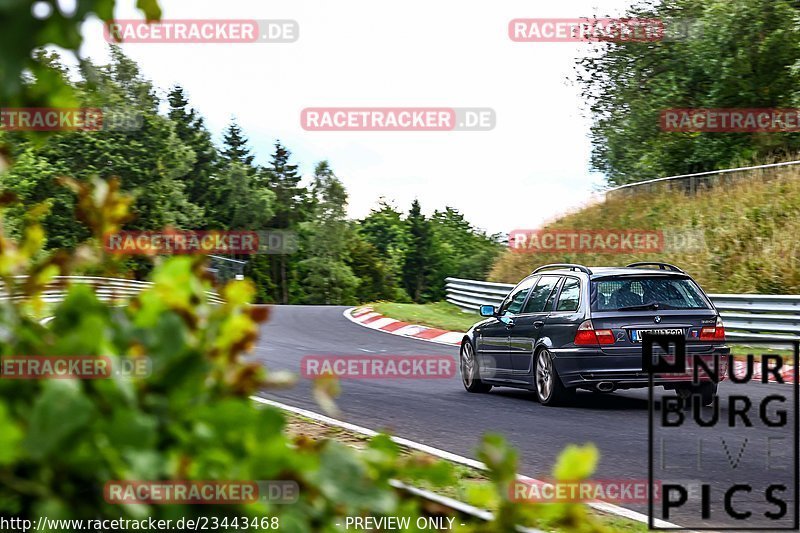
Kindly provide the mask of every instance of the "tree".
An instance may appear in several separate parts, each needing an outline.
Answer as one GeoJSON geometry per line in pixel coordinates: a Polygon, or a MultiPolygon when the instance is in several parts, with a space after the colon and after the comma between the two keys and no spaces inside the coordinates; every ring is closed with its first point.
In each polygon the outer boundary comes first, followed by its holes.
{"type": "Polygon", "coordinates": [[[413,300],[418,303],[427,300],[428,281],[429,275],[432,270],[430,262],[432,249],[432,240],[430,224],[421,212],[420,203],[416,198],[412,203],[408,216],[405,222],[408,229],[409,241],[402,272],[404,287],[413,300]]]}
{"type": "Polygon", "coordinates": [[[576,78],[594,122],[591,129],[593,168],[607,174],[610,184],[621,184],[664,176],[716,169],[754,160],[779,156],[800,149],[800,140],[795,133],[686,133],[662,131],[659,123],[661,111],[672,108],[766,108],[797,107],[800,81],[800,19],[795,2],[789,0],[661,0],[630,10],[629,16],[664,20],[667,30],[683,21],[694,20],[687,38],[666,38],[657,42],[630,42],[606,43],[598,54],[583,58],[577,63],[576,78]]]}
{"type": "Polygon", "coordinates": [[[353,231],[346,219],[347,193],[342,183],[334,174],[327,161],[321,161],[316,165],[311,191],[313,209],[311,219],[303,224],[306,246],[307,258],[298,263],[298,270],[303,281],[301,302],[310,304],[356,303],[355,293],[359,281],[345,261],[348,241],[353,238],[353,231]]]}
{"type": "Polygon", "coordinates": [[[310,304],[324,304],[353,305],[357,303],[356,290],[360,282],[350,268],[343,261],[333,261],[320,257],[311,257],[298,262],[298,271],[303,282],[303,294],[299,303],[310,304]]]}
{"type": "MultiPolygon", "coordinates": [[[[306,189],[300,186],[301,177],[298,171],[298,166],[288,163],[292,153],[282,145],[279,140],[275,142],[275,149],[269,167],[259,172],[259,183],[263,183],[276,195],[275,214],[270,223],[271,228],[275,229],[297,231],[301,222],[307,219],[312,205],[306,189]]],[[[272,275],[278,287],[275,300],[286,305],[290,300],[290,284],[289,265],[290,261],[295,264],[297,259],[290,260],[285,253],[271,257],[272,275]]]]}
{"type": "Polygon", "coordinates": [[[358,232],[361,237],[378,252],[381,262],[385,264],[388,271],[387,285],[397,289],[386,289],[397,293],[397,296],[387,298],[399,301],[405,301],[410,299],[402,285],[402,275],[409,239],[407,226],[402,219],[402,214],[392,204],[381,198],[376,209],[372,209],[368,215],[358,223],[358,232]]]}
{"type": "Polygon", "coordinates": [[[205,126],[203,117],[193,109],[189,107],[189,102],[181,85],[177,85],[169,92],[168,99],[170,107],[168,116],[173,123],[178,138],[194,152],[194,162],[188,172],[179,178],[184,182],[186,193],[190,202],[203,207],[205,211],[205,221],[202,225],[203,229],[212,229],[209,224],[210,219],[219,218],[212,212],[219,197],[214,195],[218,186],[218,181],[214,175],[219,163],[218,153],[212,141],[210,133],[205,126]]]}
{"type": "Polygon", "coordinates": [[[244,164],[237,162],[232,162],[220,171],[217,203],[214,207],[218,217],[215,221],[218,227],[234,230],[262,231],[273,216],[275,209],[275,195],[267,189],[256,186],[254,177],[248,174],[248,169],[244,164]]]}
{"type": "Polygon", "coordinates": [[[406,245],[407,237],[407,226],[403,223],[401,212],[383,198],[378,201],[378,208],[373,210],[360,222],[360,230],[365,239],[378,249],[382,255],[391,254],[395,251],[402,253],[406,245]]]}
{"type": "MultiPolygon", "coordinates": [[[[220,157],[218,182],[211,195],[213,202],[213,219],[217,225],[224,228],[266,231],[273,227],[273,220],[279,208],[275,193],[270,190],[260,176],[260,172],[253,164],[254,158],[248,145],[248,141],[235,120],[228,127],[224,136],[224,146],[220,157]]],[[[260,303],[272,303],[280,300],[276,295],[277,289],[276,280],[280,278],[273,266],[274,256],[260,255],[250,255],[244,272],[256,285],[256,301],[260,303]]]]}
{"type": "Polygon", "coordinates": [[[379,250],[362,236],[359,231],[354,231],[347,243],[348,247],[345,256],[345,263],[357,278],[359,282],[355,294],[355,299],[360,302],[369,302],[383,300],[389,301],[404,302],[410,301],[407,294],[397,284],[397,278],[386,258],[380,254],[379,250]]]}
{"type": "Polygon", "coordinates": [[[321,161],[316,166],[311,189],[311,195],[313,199],[311,218],[307,225],[311,231],[310,248],[314,255],[335,261],[339,261],[343,259],[350,231],[349,224],[346,219],[346,212],[348,195],[342,183],[334,174],[327,161],[321,161]]]}
{"type": "MultiPolygon", "coordinates": [[[[135,111],[140,120],[139,127],[129,130],[63,131],[36,142],[17,137],[14,153],[22,164],[14,166],[2,179],[3,185],[21,196],[25,206],[48,201],[51,213],[44,218],[44,225],[50,237],[48,247],[73,247],[84,235],[81,228],[69,222],[74,207],[74,195],[54,182],[54,176],[67,175],[84,182],[95,176],[106,179],[116,176],[121,179],[124,189],[137,195],[137,217],[126,225],[127,229],[154,230],[166,227],[192,228],[202,217],[202,209],[187,199],[184,182],[180,178],[188,173],[194,160],[192,150],[179,139],[170,119],[157,114],[158,102],[151,99],[155,93],[150,83],[142,77],[137,66],[117,49],[112,55],[112,63],[99,67],[84,65],[83,74],[92,76],[91,83],[84,78],[75,82],[75,93],[85,107],[104,107],[135,111]]],[[[60,63],[55,55],[39,57],[58,71],[60,63]]]]}
{"type": "Polygon", "coordinates": [[[430,271],[428,282],[430,298],[436,300],[444,299],[445,293],[445,278],[452,276],[470,279],[485,279],[491,268],[495,259],[503,248],[499,241],[499,236],[488,236],[483,232],[473,227],[457,209],[447,206],[444,211],[436,210],[429,220],[432,234],[432,243],[429,261],[430,271]]]}
{"type": "Polygon", "coordinates": [[[240,163],[248,167],[252,167],[254,158],[248,146],[248,140],[244,135],[240,127],[236,121],[232,120],[224,134],[222,157],[229,163],[240,163]]]}

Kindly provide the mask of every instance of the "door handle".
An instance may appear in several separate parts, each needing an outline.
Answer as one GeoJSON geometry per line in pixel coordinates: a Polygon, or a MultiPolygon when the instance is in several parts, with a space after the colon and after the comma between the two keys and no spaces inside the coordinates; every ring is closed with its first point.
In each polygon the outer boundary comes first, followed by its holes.
{"type": "Polygon", "coordinates": [[[543,326],[544,325],[544,321],[536,321],[533,323],[534,327],[539,328],[543,326]]]}
{"type": "Polygon", "coordinates": [[[507,329],[511,329],[516,324],[512,321],[508,321],[510,322],[506,323],[506,327],[507,329]]]}

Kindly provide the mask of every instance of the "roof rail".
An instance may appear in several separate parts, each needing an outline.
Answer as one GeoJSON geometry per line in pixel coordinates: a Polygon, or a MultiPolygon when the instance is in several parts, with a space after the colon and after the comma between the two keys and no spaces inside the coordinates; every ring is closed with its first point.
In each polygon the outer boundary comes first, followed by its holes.
{"type": "Polygon", "coordinates": [[[564,263],[562,264],[550,264],[542,266],[533,271],[532,274],[534,274],[547,269],[556,269],[567,268],[571,270],[578,270],[591,276],[592,272],[588,267],[582,265],[574,264],[564,263]]]}
{"type": "Polygon", "coordinates": [[[670,270],[675,272],[684,273],[684,271],[678,267],[674,265],[668,263],[658,262],[637,262],[626,265],[626,268],[633,268],[643,266],[658,266],[662,270],[670,270]]]}

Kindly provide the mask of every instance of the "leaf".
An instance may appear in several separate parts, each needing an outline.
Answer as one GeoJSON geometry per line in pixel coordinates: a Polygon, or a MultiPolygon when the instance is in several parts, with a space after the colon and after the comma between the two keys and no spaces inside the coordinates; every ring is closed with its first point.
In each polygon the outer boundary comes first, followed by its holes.
{"type": "Polygon", "coordinates": [[[563,481],[574,481],[586,479],[592,475],[596,469],[597,464],[599,460],[599,452],[594,444],[589,443],[583,446],[569,445],[561,452],[553,469],[553,475],[556,480],[563,481]]]}
{"type": "Polygon", "coordinates": [[[355,451],[342,444],[335,441],[328,441],[320,456],[321,462],[318,472],[311,474],[320,491],[334,503],[338,504],[347,509],[370,509],[376,513],[390,513],[396,504],[396,496],[390,492],[376,490],[368,478],[365,466],[359,459],[355,451]]]}
{"type": "Polygon", "coordinates": [[[57,450],[61,453],[65,453],[64,445],[82,429],[87,426],[94,415],[95,409],[93,404],[82,392],[78,383],[71,381],[47,381],[42,395],[34,402],[26,443],[28,454],[35,459],[41,459],[49,455],[57,450]]]}
{"type": "Polygon", "coordinates": [[[7,407],[4,404],[0,404],[0,465],[5,465],[12,464],[20,454],[19,444],[23,437],[22,431],[9,415],[7,407]]]}
{"type": "Polygon", "coordinates": [[[162,13],[161,9],[157,0],[137,0],[136,7],[144,13],[146,18],[148,22],[153,21],[157,21],[161,19],[162,13]]]}
{"type": "Polygon", "coordinates": [[[513,480],[516,474],[517,458],[517,454],[515,450],[509,446],[505,438],[500,435],[494,434],[488,434],[483,437],[478,453],[478,458],[487,465],[491,479],[500,482],[509,482],[513,480]]]}
{"type": "Polygon", "coordinates": [[[117,449],[131,448],[141,451],[153,447],[157,441],[157,423],[156,419],[141,412],[122,408],[118,408],[114,411],[110,423],[105,427],[110,443],[117,449]]]}

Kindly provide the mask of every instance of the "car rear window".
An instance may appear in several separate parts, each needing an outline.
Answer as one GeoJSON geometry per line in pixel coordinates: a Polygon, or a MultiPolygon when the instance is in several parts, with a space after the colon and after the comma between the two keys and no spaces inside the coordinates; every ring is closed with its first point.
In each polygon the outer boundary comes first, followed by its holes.
{"type": "Polygon", "coordinates": [[[645,309],[649,308],[668,309],[708,309],[709,306],[696,284],[690,279],[680,277],[658,276],[621,276],[593,280],[591,287],[591,310],[610,310],[645,309]]]}

